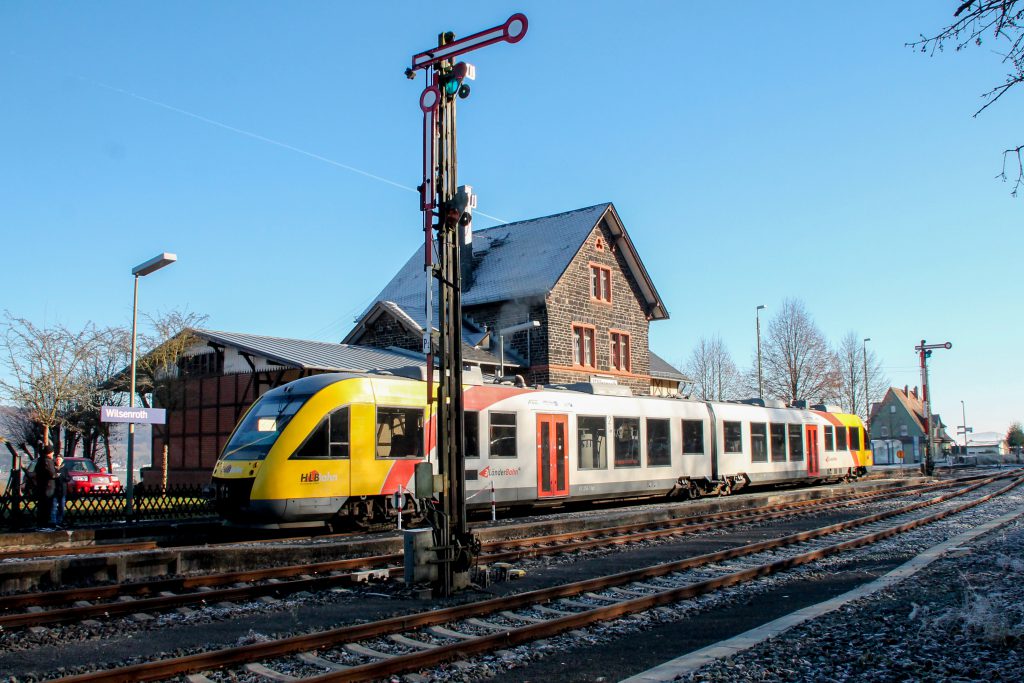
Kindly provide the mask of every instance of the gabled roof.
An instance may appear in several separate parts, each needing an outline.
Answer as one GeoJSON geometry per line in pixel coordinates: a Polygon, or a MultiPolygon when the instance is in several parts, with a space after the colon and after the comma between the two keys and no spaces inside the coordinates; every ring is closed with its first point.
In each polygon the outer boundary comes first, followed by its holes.
{"type": "Polygon", "coordinates": [[[260,356],[285,366],[309,370],[363,372],[374,370],[391,370],[416,364],[416,355],[406,351],[316,341],[292,339],[201,329],[193,329],[191,333],[200,339],[210,343],[233,347],[245,353],[260,356]]]}
{"type": "Polygon", "coordinates": [[[655,379],[682,382],[691,382],[692,380],[676,368],[660,357],[653,352],[649,352],[650,364],[650,376],[655,379]]]}
{"type": "MultiPolygon", "coordinates": [[[[422,336],[427,321],[421,304],[418,308],[406,309],[391,301],[377,301],[357,320],[357,324],[342,340],[342,345],[358,343],[367,327],[382,316],[387,315],[393,318],[413,336],[422,336]]],[[[464,362],[499,365],[501,360],[488,351],[475,346],[485,336],[484,332],[471,325],[464,320],[462,328],[462,353],[464,362]]],[[[506,358],[505,365],[517,365],[516,361],[506,358]]],[[[431,329],[437,331],[436,325],[432,324],[431,329]]],[[[433,314],[437,316],[436,306],[433,314]]]]}
{"type": "MultiPolygon", "coordinates": [[[[892,395],[896,402],[900,403],[913,420],[917,428],[921,433],[925,433],[924,419],[925,413],[923,401],[917,396],[916,392],[907,392],[894,387],[890,387],[886,396],[892,395]]],[[[938,414],[931,414],[937,431],[937,438],[941,441],[952,441],[944,430],[946,426],[938,414]]],[[[887,405],[888,401],[884,399],[872,406],[871,421],[873,422],[882,410],[883,405],[887,405]]]]}
{"type": "MultiPolygon", "coordinates": [[[[611,202],[544,217],[473,231],[473,273],[471,286],[462,292],[462,304],[466,307],[502,301],[545,296],[552,289],[593,230],[601,221],[605,221],[644,297],[648,312],[652,319],[668,318],[668,313],[619,218],[611,202]]],[[[418,248],[394,277],[377,295],[373,301],[390,301],[415,318],[415,311],[423,308],[426,274],[423,265],[422,248],[418,248]]],[[[372,305],[360,318],[370,312],[372,305]]]]}

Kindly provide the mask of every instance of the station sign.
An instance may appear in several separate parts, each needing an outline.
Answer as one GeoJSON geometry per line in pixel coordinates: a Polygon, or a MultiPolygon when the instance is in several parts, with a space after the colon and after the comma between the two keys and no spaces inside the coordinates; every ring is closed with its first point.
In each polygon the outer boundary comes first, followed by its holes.
{"type": "Polygon", "coordinates": [[[100,418],[101,422],[120,423],[166,424],[166,410],[154,408],[107,406],[101,406],[101,413],[100,418]]]}

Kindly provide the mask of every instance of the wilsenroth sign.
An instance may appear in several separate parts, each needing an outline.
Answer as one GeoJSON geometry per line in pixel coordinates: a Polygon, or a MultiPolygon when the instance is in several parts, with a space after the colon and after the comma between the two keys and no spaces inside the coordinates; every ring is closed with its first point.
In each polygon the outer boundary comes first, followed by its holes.
{"type": "Polygon", "coordinates": [[[133,407],[101,406],[101,422],[157,424],[166,424],[166,413],[165,409],[133,407]]]}

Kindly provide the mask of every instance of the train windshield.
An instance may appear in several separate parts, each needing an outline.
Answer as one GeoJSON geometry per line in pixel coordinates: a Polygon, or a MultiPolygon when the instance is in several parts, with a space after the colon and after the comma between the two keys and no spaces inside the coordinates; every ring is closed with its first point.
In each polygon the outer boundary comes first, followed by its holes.
{"type": "Polygon", "coordinates": [[[225,448],[222,456],[222,460],[260,460],[264,459],[280,434],[310,395],[284,394],[280,395],[263,397],[253,406],[235,432],[225,448]]]}

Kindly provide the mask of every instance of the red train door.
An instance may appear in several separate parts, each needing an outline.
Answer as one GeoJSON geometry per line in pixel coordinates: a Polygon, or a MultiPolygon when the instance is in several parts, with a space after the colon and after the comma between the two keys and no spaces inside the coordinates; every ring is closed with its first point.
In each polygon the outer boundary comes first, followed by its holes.
{"type": "Polygon", "coordinates": [[[819,460],[818,441],[817,437],[818,431],[818,426],[806,426],[807,455],[807,464],[808,476],[818,476],[819,472],[819,460]]]}
{"type": "Polygon", "coordinates": [[[547,415],[539,414],[537,418],[537,450],[538,498],[556,497],[568,495],[567,415],[547,415]]]}

